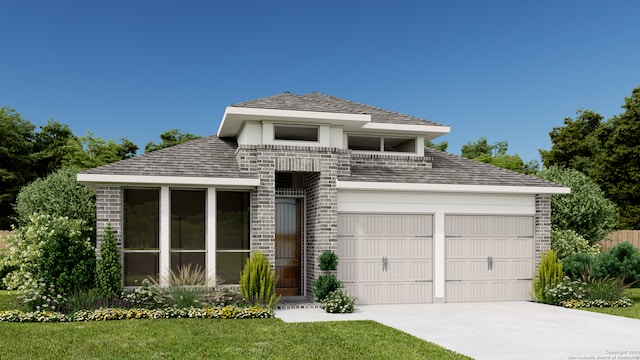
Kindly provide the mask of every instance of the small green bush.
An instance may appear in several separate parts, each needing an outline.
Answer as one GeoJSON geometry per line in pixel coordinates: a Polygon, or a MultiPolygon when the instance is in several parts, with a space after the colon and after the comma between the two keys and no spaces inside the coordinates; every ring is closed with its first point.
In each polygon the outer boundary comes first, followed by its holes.
{"type": "Polygon", "coordinates": [[[337,255],[333,252],[329,251],[324,251],[321,256],[320,254],[319,260],[319,264],[320,270],[325,271],[333,271],[337,270],[338,263],[338,259],[337,255]]]}
{"type": "Polygon", "coordinates": [[[329,293],[321,302],[321,308],[330,313],[352,313],[355,309],[355,298],[349,295],[341,288],[336,290],[329,293]]]}
{"type": "Polygon", "coordinates": [[[96,270],[96,284],[98,288],[103,296],[113,296],[122,292],[122,276],[123,278],[121,259],[120,253],[118,249],[115,236],[109,222],[105,230],[100,248],[100,257],[97,261],[96,270]]]}
{"type": "Polygon", "coordinates": [[[585,253],[595,255],[601,251],[597,245],[591,246],[585,238],[573,230],[566,230],[552,229],[551,234],[551,249],[555,250],[559,259],[562,260],[576,253],[585,253]]]}
{"type": "Polygon", "coordinates": [[[562,281],[563,277],[562,264],[558,259],[555,250],[549,250],[543,254],[541,261],[538,267],[538,272],[536,277],[533,282],[533,296],[536,301],[543,303],[550,303],[550,299],[546,298],[545,288],[553,286],[562,281]]]}
{"type": "Polygon", "coordinates": [[[342,288],[343,286],[342,281],[338,280],[336,276],[332,274],[325,274],[318,277],[314,283],[314,291],[315,301],[322,302],[330,293],[342,288]]]}
{"type": "Polygon", "coordinates": [[[619,244],[597,257],[592,266],[592,272],[593,276],[599,279],[603,279],[606,277],[622,277],[626,285],[639,285],[640,277],[640,254],[637,248],[627,241],[619,244]]]}
{"type": "Polygon", "coordinates": [[[87,290],[93,288],[96,265],[95,251],[87,239],[83,238],[80,229],[80,221],[69,220],[67,223],[52,229],[48,238],[43,243],[40,249],[40,255],[36,264],[37,274],[48,283],[54,284],[59,293],[71,293],[78,290],[87,290]]]}
{"type": "Polygon", "coordinates": [[[576,253],[567,257],[562,261],[563,267],[563,271],[565,275],[574,280],[580,279],[587,274],[591,272],[591,267],[594,261],[595,261],[595,257],[590,254],[584,253],[576,253]]]}
{"type": "Polygon", "coordinates": [[[240,276],[240,293],[251,301],[257,304],[263,304],[273,308],[280,301],[280,296],[276,295],[275,290],[277,279],[274,269],[271,269],[269,261],[263,252],[258,251],[254,251],[251,256],[247,261],[243,270],[240,276]]]}

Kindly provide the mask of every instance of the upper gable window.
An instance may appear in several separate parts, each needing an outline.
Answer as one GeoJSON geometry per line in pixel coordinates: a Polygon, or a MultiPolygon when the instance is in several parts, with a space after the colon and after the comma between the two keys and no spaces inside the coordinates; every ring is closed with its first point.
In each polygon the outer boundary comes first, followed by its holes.
{"type": "Polygon", "coordinates": [[[349,135],[348,138],[348,148],[352,150],[359,151],[393,152],[408,153],[416,154],[416,138],[389,137],[381,136],[349,135]]]}
{"type": "Polygon", "coordinates": [[[384,137],[384,152],[394,152],[415,153],[416,151],[416,138],[396,138],[384,137]]]}
{"type": "Polygon", "coordinates": [[[317,142],[319,137],[319,128],[314,126],[302,126],[288,125],[274,124],[274,140],[304,141],[317,142]]]}

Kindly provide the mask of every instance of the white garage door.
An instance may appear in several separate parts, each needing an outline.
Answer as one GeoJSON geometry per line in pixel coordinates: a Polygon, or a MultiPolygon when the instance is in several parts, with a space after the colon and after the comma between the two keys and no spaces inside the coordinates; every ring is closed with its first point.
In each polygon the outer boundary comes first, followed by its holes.
{"type": "Polygon", "coordinates": [[[445,229],[446,255],[446,302],[506,300],[529,300],[534,269],[534,219],[530,216],[447,216],[445,229]]]}
{"type": "Polygon", "coordinates": [[[338,253],[339,259],[338,276],[350,294],[356,296],[359,304],[416,303],[432,302],[432,279],[433,265],[432,258],[433,236],[433,220],[431,215],[365,214],[339,214],[338,225],[338,253]]]}

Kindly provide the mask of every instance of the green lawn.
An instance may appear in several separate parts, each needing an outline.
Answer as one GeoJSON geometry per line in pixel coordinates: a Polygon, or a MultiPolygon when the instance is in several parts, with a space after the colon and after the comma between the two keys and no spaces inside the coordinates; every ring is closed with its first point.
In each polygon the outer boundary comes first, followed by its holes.
{"type": "Polygon", "coordinates": [[[0,333],[2,337],[0,344],[0,355],[15,359],[65,359],[69,358],[116,359],[358,359],[469,359],[461,355],[372,321],[351,321],[316,323],[285,323],[278,319],[232,320],[202,319],[163,319],[159,320],[131,320],[77,323],[0,323],[0,333]]]}
{"type": "Polygon", "coordinates": [[[625,289],[625,296],[629,297],[633,302],[632,306],[625,308],[584,308],[583,310],[608,314],[639,319],[640,319],[640,288],[635,288],[631,289],[625,289]]]}
{"type": "MultiPolygon", "coordinates": [[[[79,358],[108,359],[354,359],[470,359],[451,351],[372,321],[353,321],[286,324],[279,319],[231,320],[203,319],[158,319],[154,320],[127,320],[100,322],[66,323],[10,323],[0,322],[0,357],[15,359],[56,359],[79,358]]],[[[11,309],[16,297],[0,290],[0,310],[11,309]]]]}

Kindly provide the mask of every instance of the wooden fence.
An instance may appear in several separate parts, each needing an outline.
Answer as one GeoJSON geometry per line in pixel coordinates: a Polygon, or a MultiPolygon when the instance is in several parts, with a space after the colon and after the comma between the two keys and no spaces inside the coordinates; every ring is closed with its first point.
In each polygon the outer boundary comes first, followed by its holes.
{"type": "Polygon", "coordinates": [[[640,230],[621,230],[612,233],[608,235],[606,239],[598,242],[602,249],[602,251],[606,251],[621,242],[627,241],[636,247],[640,249],[640,230]]]}

